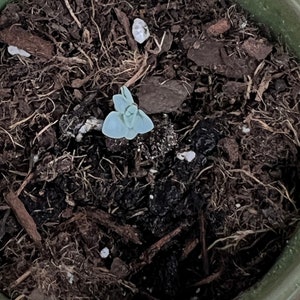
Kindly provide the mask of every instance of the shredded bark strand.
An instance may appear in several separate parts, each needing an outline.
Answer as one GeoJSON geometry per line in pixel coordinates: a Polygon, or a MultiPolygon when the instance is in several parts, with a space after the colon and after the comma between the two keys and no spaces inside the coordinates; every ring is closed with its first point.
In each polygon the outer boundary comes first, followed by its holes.
{"type": "Polygon", "coordinates": [[[41,237],[37,230],[37,228],[36,224],[33,219],[27,211],[24,205],[17,195],[13,192],[11,191],[5,197],[6,201],[13,211],[17,219],[20,224],[25,230],[30,237],[37,245],[41,246],[41,237]]]}

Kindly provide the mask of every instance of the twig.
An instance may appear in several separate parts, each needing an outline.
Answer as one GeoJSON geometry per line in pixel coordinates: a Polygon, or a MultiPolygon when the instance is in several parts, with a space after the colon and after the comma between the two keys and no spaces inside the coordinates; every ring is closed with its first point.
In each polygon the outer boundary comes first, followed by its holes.
{"type": "Polygon", "coordinates": [[[5,228],[7,219],[10,213],[10,208],[8,208],[3,217],[1,221],[0,222],[0,241],[2,240],[3,236],[4,236],[6,231],[5,228]]]}
{"type": "Polygon", "coordinates": [[[207,277],[197,282],[190,286],[191,287],[195,287],[205,285],[210,283],[214,281],[220,277],[222,275],[223,271],[223,266],[218,272],[214,273],[207,277]]]}
{"type": "Polygon", "coordinates": [[[53,121],[55,122],[50,123],[46,126],[39,132],[38,132],[33,140],[32,144],[34,144],[38,137],[44,133],[46,131],[52,126],[56,124],[58,121],[58,120],[53,121]]]}
{"type": "Polygon", "coordinates": [[[93,63],[91,59],[84,51],[81,47],[78,47],[78,49],[87,59],[91,69],[93,69],[93,63]]]}
{"type": "Polygon", "coordinates": [[[192,251],[196,248],[199,243],[199,239],[197,238],[190,240],[186,242],[183,248],[182,254],[180,258],[180,261],[182,261],[186,259],[192,251]]]}
{"type": "Polygon", "coordinates": [[[82,25],[78,18],[76,16],[73,10],[70,5],[68,0],[64,0],[66,6],[71,16],[74,20],[79,28],[80,30],[82,27],[82,25]]]}
{"type": "Polygon", "coordinates": [[[31,115],[26,118],[15,123],[9,126],[10,129],[13,130],[20,125],[30,120],[30,119],[35,118],[38,114],[35,110],[31,115]]]}
{"type": "Polygon", "coordinates": [[[106,56],[107,59],[110,64],[111,65],[112,65],[111,58],[107,51],[107,49],[105,48],[100,29],[96,21],[95,20],[95,13],[94,0],[91,0],[91,5],[92,13],[91,20],[92,22],[95,26],[97,30],[100,43],[100,45],[101,49],[106,56]]]}
{"type": "Polygon", "coordinates": [[[55,58],[59,61],[69,65],[78,64],[82,64],[86,65],[88,62],[89,64],[89,62],[85,60],[78,57],[70,57],[56,56],[55,58]]]}
{"type": "Polygon", "coordinates": [[[17,219],[21,226],[25,229],[27,233],[38,246],[41,246],[41,237],[37,230],[36,224],[35,223],[33,219],[27,211],[24,205],[17,195],[13,192],[11,191],[6,195],[5,199],[15,214],[17,219]]]}
{"type": "Polygon", "coordinates": [[[142,254],[140,257],[141,260],[145,261],[149,264],[151,263],[154,257],[160,249],[168,243],[183,230],[186,226],[184,223],[183,225],[181,225],[171,232],[162,238],[152,245],[144,252],[142,254]]]}
{"type": "Polygon", "coordinates": [[[30,173],[27,177],[23,182],[20,187],[16,192],[10,191],[5,197],[5,199],[8,204],[14,213],[17,219],[20,224],[25,230],[32,240],[39,246],[41,246],[41,237],[37,230],[37,228],[36,224],[31,216],[27,211],[22,201],[18,197],[22,191],[28,183],[32,178],[34,173],[30,173]]]}
{"type": "Polygon", "coordinates": [[[245,170],[241,169],[232,169],[228,172],[237,172],[242,173],[254,180],[257,183],[265,187],[268,187],[275,190],[282,196],[288,200],[293,206],[296,211],[297,209],[295,202],[291,199],[291,198],[288,191],[287,190],[284,186],[279,183],[283,189],[284,191],[284,192],[279,189],[271,184],[266,184],[261,181],[249,172],[245,170]]]}
{"type": "Polygon", "coordinates": [[[203,211],[201,211],[199,212],[200,230],[200,238],[202,250],[203,268],[205,275],[208,275],[209,273],[209,266],[207,250],[206,243],[206,232],[204,216],[203,211]]]}
{"type": "Polygon", "coordinates": [[[10,285],[10,287],[11,289],[16,287],[25,280],[31,275],[31,269],[29,269],[10,285]]]}
{"type": "Polygon", "coordinates": [[[141,254],[138,260],[130,264],[130,268],[133,274],[134,273],[135,273],[142,269],[146,264],[150,264],[158,252],[176,236],[181,233],[183,229],[187,226],[186,224],[182,224],[171,232],[167,234],[167,235],[163,237],[155,243],[150,246],[150,247],[141,254]]]}
{"type": "Polygon", "coordinates": [[[34,176],[34,173],[30,173],[25,179],[22,183],[19,188],[16,192],[16,194],[15,192],[16,196],[19,196],[27,184],[31,181],[34,176]]]}
{"type": "Polygon", "coordinates": [[[148,55],[149,54],[145,53],[144,58],[142,64],[140,68],[134,76],[125,83],[125,86],[130,87],[132,85],[142,77],[144,76],[147,71],[149,67],[150,66],[147,66],[148,55]]]}
{"type": "Polygon", "coordinates": [[[142,244],[139,237],[139,232],[129,225],[121,225],[114,221],[111,215],[107,213],[104,211],[98,209],[95,211],[88,211],[76,214],[73,218],[68,221],[68,223],[70,223],[81,218],[86,217],[86,216],[95,220],[100,224],[111,230],[123,238],[124,240],[129,241],[135,244],[142,244]]]}
{"type": "Polygon", "coordinates": [[[146,50],[150,53],[156,55],[160,54],[161,50],[162,52],[162,47],[166,36],[166,32],[164,32],[160,43],[158,41],[156,37],[154,36],[153,38],[155,43],[157,47],[157,49],[152,50],[148,48],[146,50]]]}

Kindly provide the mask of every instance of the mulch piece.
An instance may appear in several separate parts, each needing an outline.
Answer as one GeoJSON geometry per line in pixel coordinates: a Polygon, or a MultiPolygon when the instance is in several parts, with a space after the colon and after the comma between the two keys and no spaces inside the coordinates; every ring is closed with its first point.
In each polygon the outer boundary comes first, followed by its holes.
{"type": "Polygon", "coordinates": [[[0,191],[3,196],[0,200],[0,291],[13,298],[50,299],[231,299],[253,284],[265,274],[281,252],[299,220],[299,92],[299,63],[251,21],[249,17],[229,1],[91,1],[88,5],[83,1],[23,1],[9,4],[0,14],[0,191]],[[113,109],[112,95],[119,93],[122,85],[129,87],[135,101],[153,120],[155,129],[132,140],[106,138],[96,127],[86,133],[79,131],[91,119],[100,123],[113,109]],[[142,45],[136,43],[130,33],[134,18],[143,18],[148,25],[152,36],[142,45]],[[12,56],[6,51],[9,44],[31,53],[30,57],[12,56]],[[182,153],[191,151],[196,155],[191,161],[181,160],[182,153]]]}

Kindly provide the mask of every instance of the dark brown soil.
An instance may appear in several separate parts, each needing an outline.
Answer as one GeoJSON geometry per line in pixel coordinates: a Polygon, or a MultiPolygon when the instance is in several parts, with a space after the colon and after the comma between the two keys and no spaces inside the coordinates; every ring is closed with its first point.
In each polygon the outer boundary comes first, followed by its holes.
{"type": "Polygon", "coordinates": [[[0,18],[0,191],[0,290],[14,299],[213,299],[231,299],[262,277],[280,253],[298,221],[299,191],[299,65],[282,47],[274,42],[263,29],[258,27],[237,7],[226,0],[186,1],[108,1],[27,0],[7,5],[0,18]],[[113,109],[112,98],[126,83],[138,103],[152,117],[155,129],[130,141],[109,139],[97,130],[90,131],[77,141],[79,128],[91,117],[102,119],[113,109]],[[137,45],[130,34],[132,21],[137,17],[145,19],[152,35],[144,45],[137,45]],[[30,58],[9,55],[6,44],[12,44],[33,54],[30,58]],[[191,162],[178,159],[178,154],[190,150],[197,154],[191,162]],[[103,258],[102,249],[109,249],[109,257],[103,258]]]}

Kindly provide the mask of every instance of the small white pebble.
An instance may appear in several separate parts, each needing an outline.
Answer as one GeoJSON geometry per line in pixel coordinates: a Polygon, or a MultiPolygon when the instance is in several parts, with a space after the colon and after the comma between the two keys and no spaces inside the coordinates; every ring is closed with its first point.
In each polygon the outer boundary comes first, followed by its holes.
{"type": "Polygon", "coordinates": [[[32,160],[33,162],[34,165],[39,159],[39,155],[37,154],[36,154],[34,155],[33,156],[32,160]]]}
{"type": "Polygon", "coordinates": [[[76,136],[76,140],[77,142],[81,142],[83,138],[83,134],[82,133],[78,133],[76,136]]]}
{"type": "Polygon", "coordinates": [[[181,160],[187,160],[185,161],[191,162],[196,157],[196,153],[193,151],[185,151],[187,152],[177,153],[177,158],[181,160]]]}
{"type": "Polygon", "coordinates": [[[103,122],[103,120],[98,119],[94,117],[90,117],[86,120],[85,124],[80,127],[77,135],[76,136],[76,140],[77,142],[81,142],[83,138],[84,134],[85,134],[92,130],[101,131],[103,122]]]}
{"type": "Polygon", "coordinates": [[[238,202],[235,206],[237,207],[235,208],[240,208],[241,206],[240,202],[239,204],[238,202]]]}
{"type": "Polygon", "coordinates": [[[244,21],[244,22],[240,24],[240,28],[243,29],[245,29],[247,25],[247,21],[244,21]]]}
{"type": "Polygon", "coordinates": [[[154,197],[151,193],[149,196],[149,199],[153,200],[154,198],[154,197]]]}
{"type": "Polygon", "coordinates": [[[242,128],[242,132],[245,134],[250,133],[251,130],[250,129],[247,125],[243,125],[242,128]]]}
{"type": "Polygon", "coordinates": [[[8,46],[8,48],[7,49],[9,54],[14,55],[19,55],[25,57],[29,57],[32,55],[24,50],[17,48],[19,47],[13,46],[8,46]]]}
{"type": "Polygon", "coordinates": [[[184,160],[185,156],[184,158],[184,153],[177,153],[177,158],[180,160],[184,160]]]}
{"type": "Polygon", "coordinates": [[[100,252],[101,259],[102,258],[107,258],[109,256],[110,252],[108,248],[106,247],[104,247],[100,252]]]}
{"type": "Polygon", "coordinates": [[[143,43],[149,38],[150,34],[149,29],[147,25],[144,20],[143,20],[139,18],[135,18],[133,24],[132,29],[132,33],[135,40],[136,41],[141,44],[143,43]]]}
{"type": "Polygon", "coordinates": [[[74,280],[74,275],[68,271],[67,274],[67,278],[69,283],[72,284],[73,284],[74,280]]]}

